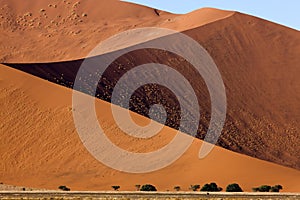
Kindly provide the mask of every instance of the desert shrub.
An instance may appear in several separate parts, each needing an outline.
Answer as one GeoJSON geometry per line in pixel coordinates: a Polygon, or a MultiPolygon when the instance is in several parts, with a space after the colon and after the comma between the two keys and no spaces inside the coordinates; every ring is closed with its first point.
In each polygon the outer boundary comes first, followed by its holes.
{"type": "Polygon", "coordinates": [[[197,191],[200,187],[200,185],[196,184],[197,185],[192,185],[190,186],[190,190],[195,191],[197,191]]]}
{"type": "Polygon", "coordinates": [[[142,185],[140,189],[140,191],[157,191],[157,189],[155,188],[156,187],[150,184],[144,184],[146,185],[142,185]]]}
{"type": "Polygon", "coordinates": [[[243,192],[243,191],[240,186],[236,183],[232,183],[234,184],[229,184],[226,188],[226,192],[243,192]]]}
{"type": "Polygon", "coordinates": [[[63,186],[59,186],[58,189],[65,191],[70,191],[70,187],[69,189],[67,186],[61,185],[63,186]]]}
{"type": "Polygon", "coordinates": [[[210,191],[210,184],[205,184],[201,189],[200,191],[210,191]]]}
{"type": "Polygon", "coordinates": [[[275,185],[271,187],[272,186],[267,185],[263,185],[259,187],[255,187],[251,189],[255,192],[278,192],[284,188],[280,185],[275,185]]]}
{"type": "Polygon", "coordinates": [[[280,185],[274,185],[276,186],[272,186],[270,190],[272,192],[278,192],[284,188],[280,185]]]}
{"type": "Polygon", "coordinates": [[[117,186],[111,186],[116,192],[119,188],[120,190],[120,186],[119,186],[115,185],[117,186]]]}
{"type": "Polygon", "coordinates": [[[251,189],[255,192],[269,192],[271,190],[271,186],[267,185],[262,185],[262,186],[253,188],[251,189]]]}
{"type": "Polygon", "coordinates": [[[271,188],[271,186],[267,185],[263,185],[259,187],[259,191],[262,192],[269,192],[271,188]]]}
{"type": "Polygon", "coordinates": [[[222,188],[217,186],[217,184],[213,182],[214,183],[206,184],[202,187],[200,191],[205,191],[214,192],[218,192],[222,190],[222,188]]]}
{"type": "Polygon", "coordinates": [[[139,191],[141,186],[140,184],[136,184],[135,186],[137,191],[139,191]]]}
{"type": "Polygon", "coordinates": [[[179,191],[180,191],[181,187],[180,186],[176,186],[175,185],[174,190],[179,191]]]}

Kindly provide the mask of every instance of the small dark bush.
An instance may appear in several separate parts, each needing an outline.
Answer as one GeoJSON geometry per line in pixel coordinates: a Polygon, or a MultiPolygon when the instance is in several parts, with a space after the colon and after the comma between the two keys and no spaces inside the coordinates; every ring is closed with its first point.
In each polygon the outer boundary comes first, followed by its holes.
{"type": "Polygon", "coordinates": [[[202,187],[200,191],[203,191],[216,192],[222,191],[222,188],[217,186],[217,184],[215,183],[209,183],[211,184],[206,184],[202,187]]]}
{"type": "Polygon", "coordinates": [[[180,191],[181,187],[180,186],[176,186],[175,185],[174,190],[179,191],[180,191]]]}
{"type": "Polygon", "coordinates": [[[270,191],[273,192],[278,192],[284,188],[280,185],[274,185],[276,186],[272,186],[270,191]]]}
{"type": "Polygon", "coordinates": [[[210,184],[205,184],[201,189],[200,191],[210,191],[210,184]]]}
{"type": "Polygon", "coordinates": [[[157,189],[155,188],[156,187],[150,184],[147,184],[143,185],[140,189],[140,191],[157,191],[157,189]]]}
{"type": "Polygon", "coordinates": [[[271,190],[271,186],[267,185],[262,185],[262,186],[253,188],[251,189],[255,192],[269,192],[271,190]]]}
{"type": "Polygon", "coordinates": [[[267,185],[263,185],[259,187],[259,191],[262,192],[269,192],[271,188],[271,186],[267,185]]]}
{"type": "Polygon", "coordinates": [[[226,192],[243,192],[243,191],[240,186],[236,183],[232,183],[234,184],[229,184],[226,188],[226,192]]]}
{"type": "Polygon", "coordinates": [[[59,186],[58,189],[65,191],[71,191],[69,190],[71,189],[66,186],[59,186]]]}
{"type": "Polygon", "coordinates": [[[116,192],[119,188],[120,190],[120,186],[111,186],[116,192]]]}
{"type": "Polygon", "coordinates": [[[190,190],[195,191],[197,191],[200,187],[200,185],[196,184],[197,185],[192,185],[190,186],[190,190]]]}

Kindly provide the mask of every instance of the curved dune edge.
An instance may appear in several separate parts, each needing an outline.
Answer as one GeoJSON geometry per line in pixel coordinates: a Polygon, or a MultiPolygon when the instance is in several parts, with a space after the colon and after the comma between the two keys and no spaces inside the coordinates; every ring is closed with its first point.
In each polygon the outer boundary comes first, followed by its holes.
{"type": "MultiPolygon", "coordinates": [[[[60,185],[67,185],[73,190],[110,190],[112,185],[120,185],[122,190],[134,190],[136,184],[152,183],[160,190],[172,190],[175,185],[180,185],[183,190],[187,190],[190,184],[202,184],[214,181],[224,188],[228,183],[238,182],[246,191],[250,191],[252,187],[264,184],[280,184],[284,186],[284,192],[300,192],[300,187],[297,183],[300,177],[299,171],[238,154],[216,147],[209,156],[202,160],[198,160],[197,155],[202,142],[195,139],[189,150],[178,160],[170,166],[155,172],[144,174],[130,174],[116,171],[105,166],[97,161],[89,154],[80,141],[74,127],[71,109],[71,90],[48,82],[16,70],[0,65],[0,102],[2,106],[0,113],[1,126],[0,131],[1,162],[0,167],[0,180],[6,184],[49,189],[55,189],[60,185]]],[[[120,145],[132,150],[140,151],[136,147],[150,147],[154,149],[163,145],[165,140],[172,138],[176,132],[166,126],[161,133],[152,142],[146,141],[147,146],[143,145],[137,145],[140,141],[135,140],[127,141],[119,140],[120,145]]],[[[110,104],[100,100],[96,100],[96,105],[100,113],[98,121],[102,121],[106,130],[106,134],[114,139],[114,134],[120,132],[109,115],[110,104]]],[[[148,120],[133,113],[131,114],[138,120],[148,120]]]]}
{"type": "Polygon", "coordinates": [[[207,8],[201,9],[184,15],[180,15],[159,11],[159,17],[156,13],[154,9],[139,5],[114,0],[110,1],[100,0],[72,0],[63,2],[56,0],[48,0],[42,1],[32,0],[24,2],[21,5],[18,0],[3,0],[0,6],[0,21],[0,34],[4,36],[0,38],[0,63],[17,63],[50,62],[80,59],[86,57],[93,48],[102,41],[116,34],[126,30],[144,27],[157,27],[168,28],[173,30],[182,31],[198,27],[228,17],[235,12],[207,8]]]}

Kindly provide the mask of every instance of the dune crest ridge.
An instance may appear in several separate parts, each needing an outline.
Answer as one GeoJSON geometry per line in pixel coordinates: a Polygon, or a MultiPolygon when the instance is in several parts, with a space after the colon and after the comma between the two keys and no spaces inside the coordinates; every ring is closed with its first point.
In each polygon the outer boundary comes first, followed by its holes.
{"type": "Polygon", "coordinates": [[[47,62],[61,61],[79,59],[86,57],[93,48],[102,41],[120,32],[131,29],[145,27],[157,27],[168,28],[173,30],[182,31],[200,26],[224,18],[228,17],[235,12],[217,10],[217,9],[206,8],[183,15],[174,14],[162,11],[158,11],[160,16],[156,15],[155,9],[130,3],[117,1],[95,0],[78,1],[72,0],[68,1],[48,0],[42,1],[30,0],[20,4],[18,0],[3,0],[0,10],[0,34],[4,36],[0,38],[0,63],[18,63],[47,62]],[[5,39],[9,36],[10,40],[5,39]]]}

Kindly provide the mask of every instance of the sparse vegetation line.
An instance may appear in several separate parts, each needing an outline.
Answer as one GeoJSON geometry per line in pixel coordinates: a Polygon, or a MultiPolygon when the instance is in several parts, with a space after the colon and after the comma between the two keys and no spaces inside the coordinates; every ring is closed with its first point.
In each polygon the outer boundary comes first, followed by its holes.
{"type": "MultiPolygon", "coordinates": [[[[19,192],[11,191],[13,192],[0,192],[0,199],[9,199],[11,198],[16,199],[27,198],[34,199],[43,197],[43,199],[58,198],[66,198],[70,199],[75,198],[80,198],[87,197],[85,198],[106,199],[130,199],[134,198],[161,199],[171,198],[184,199],[207,198],[207,192],[178,192],[174,193],[170,192],[136,192],[95,192],[79,191],[67,192],[51,191],[53,192],[46,191],[42,191],[37,192],[33,191],[19,192]]],[[[300,193],[296,194],[296,193],[247,193],[223,193],[219,192],[215,193],[211,192],[209,194],[209,198],[218,198],[237,199],[241,198],[246,199],[251,199],[255,198],[264,199],[271,199],[275,198],[286,199],[291,199],[291,200],[300,198],[300,193]]]]}

